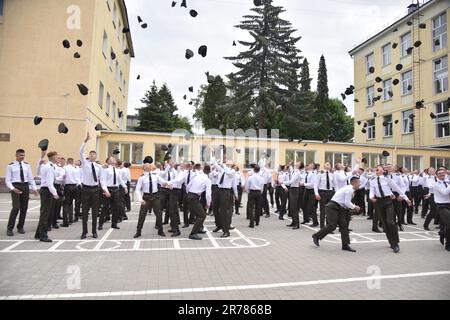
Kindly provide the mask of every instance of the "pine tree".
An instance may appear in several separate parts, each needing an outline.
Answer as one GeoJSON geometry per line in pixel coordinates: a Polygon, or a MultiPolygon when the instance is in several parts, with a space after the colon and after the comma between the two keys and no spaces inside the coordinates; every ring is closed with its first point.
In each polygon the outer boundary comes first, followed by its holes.
{"type": "Polygon", "coordinates": [[[310,78],[309,63],[307,59],[308,58],[305,58],[301,66],[300,81],[300,92],[304,94],[305,93],[311,93],[311,86],[312,78],[310,78]]]}
{"type": "Polygon", "coordinates": [[[322,55],[320,59],[318,74],[317,92],[315,100],[315,106],[316,110],[315,117],[316,122],[321,124],[315,129],[313,138],[316,140],[322,140],[328,138],[330,133],[330,129],[329,102],[329,93],[327,72],[326,63],[324,56],[322,55]]]}
{"type": "Polygon", "coordinates": [[[249,115],[253,120],[253,125],[255,129],[277,128],[280,124],[280,118],[278,114],[277,106],[288,100],[292,94],[285,89],[292,86],[293,77],[293,70],[299,67],[300,52],[295,45],[302,38],[292,36],[296,31],[290,22],[280,18],[280,14],[286,11],[282,7],[273,5],[271,0],[263,0],[263,5],[252,9],[253,14],[243,16],[244,20],[235,27],[249,32],[253,39],[249,42],[245,41],[238,42],[248,49],[240,53],[235,57],[227,57],[239,71],[228,75],[230,89],[234,94],[225,107],[225,113],[232,114],[238,113],[249,115]]]}

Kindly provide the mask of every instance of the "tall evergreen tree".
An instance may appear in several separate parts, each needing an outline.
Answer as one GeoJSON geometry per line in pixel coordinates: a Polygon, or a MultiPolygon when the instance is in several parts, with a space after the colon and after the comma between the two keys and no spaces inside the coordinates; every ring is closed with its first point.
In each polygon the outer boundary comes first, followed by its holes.
{"type": "Polygon", "coordinates": [[[238,41],[248,49],[240,53],[235,57],[227,57],[239,71],[228,75],[230,88],[233,93],[232,97],[225,107],[225,112],[233,114],[237,112],[250,115],[254,119],[253,124],[255,129],[275,128],[280,125],[280,118],[277,113],[277,105],[281,104],[291,97],[292,93],[286,89],[292,86],[293,76],[293,71],[299,67],[300,52],[295,45],[302,38],[292,36],[296,31],[290,22],[279,17],[285,10],[280,6],[274,6],[272,0],[263,0],[263,5],[252,9],[253,14],[243,16],[244,20],[235,28],[247,31],[253,39],[249,41],[238,41]]]}
{"type": "Polygon", "coordinates": [[[315,106],[316,110],[315,117],[316,122],[321,123],[314,131],[314,139],[319,140],[326,139],[330,133],[330,128],[329,103],[329,94],[328,81],[327,70],[325,58],[322,54],[320,59],[319,66],[318,74],[317,91],[315,101],[315,106]]]}
{"type": "Polygon", "coordinates": [[[309,63],[307,59],[308,58],[305,58],[301,66],[300,79],[300,92],[304,94],[305,93],[311,93],[311,86],[312,78],[310,78],[309,63]]]}

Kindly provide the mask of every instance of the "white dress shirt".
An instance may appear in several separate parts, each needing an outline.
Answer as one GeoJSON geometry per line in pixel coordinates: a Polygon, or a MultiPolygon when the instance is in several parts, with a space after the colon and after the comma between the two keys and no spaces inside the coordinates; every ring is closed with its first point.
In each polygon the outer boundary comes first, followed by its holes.
{"type": "Polygon", "coordinates": [[[431,184],[430,193],[434,194],[434,200],[436,204],[450,204],[450,184],[449,184],[444,180],[446,179],[442,180],[437,179],[437,182],[434,182],[431,184]]]}
{"type": "Polygon", "coordinates": [[[354,196],[355,191],[351,185],[348,185],[338,190],[333,197],[331,201],[338,203],[341,207],[352,210],[355,209],[355,204],[351,203],[354,196]]]}
{"type": "Polygon", "coordinates": [[[428,176],[425,182],[425,187],[426,187],[430,190],[430,194],[434,194],[433,193],[432,187],[434,183],[438,180],[436,176],[428,176]]]}
{"type": "MultiPolygon", "coordinates": [[[[22,183],[20,172],[20,164],[18,161],[14,161],[14,162],[8,165],[6,171],[5,184],[11,191],[15,189],[12,183],[22,183]]],[[[22,168],[24,180],[23,183],[28,183],[31,187],[32,192],[37,190],[37,189],[32,172],[31,167],[27,162],[22,162],[22,168]]]]}
{"type": "Polygon", "coordinates": [[[218,186],[219,188],[228,189],[232,189],[235,196],[236,197],[238,197],[237,186],[234,178],[235,174],[235,170],[230,168],[226,166],[222,167],[218,164],[215,158],[212,158],[212,164],[219,174],[218,179],[218,186]]]}
{"type": "Polygon", "coordinates": [[[41,188],[45,187],[48,188],[52,195],[57,196],[57,192],[54,186],[55,178],[55,170],[56,164],[55,166],[52,162],[48,162],[48,163],[42,166],[41,167],[40,171],[41,177],[41,188]]]}
{"type": "Polygon", "coordinates": [[[415,174],[411,176],[410,177],[410,186],[414,187],[418,187],[419,185],[420,179],[419,175],[415,174]]]}
{"type": "Polygon", "coordinates": [[[116,170],[118,169],[112,166],[108,166],[107,168],[102,168],[100,176],[101,185],[102,189],[106,192],[108,191],[108,187],[117,187],[121,186],[125,189],[127,189],[127,187],[125,183],[122,179],[120,174],[118,173],[121,172],[116,170]],[[114,182],[114,173],[116,177],[116,179],[115,184],[114,182]]]}
{"type": "Polygon", "coordinates": [[[307,190],[314,190],[314,189],[316,182],[316,178],[317,176],[315,172],[313,171],[308,171],[310,172],[306,172],[304,185],[307,190]]]}
{"type": "Polygon", "coordinates": [[[65,177],[64,179],[65,173],[65,172],[64,168],[58,165],[56,166],[55,167],[55,181],[54,183],[58,185],[62,185],[64,183],[65,177]]]}
{"type": "Polygon", "coordinates": [[[336,191],[340,189],[349,185],[349,177],[350,179],[352,175],[343,170],[336,170],[334,174],[335,178],[335,187],[336,191]]]}
{"type": "Polygon", "coordinates": [[[370,185],[371,185],[370,192],[370,198],[381,198],[384,194],[384,197],[388,197],[393,195],[393,192],[397,192],[401,198],[405,199],[403,200],[409,200],[408,199],[397,184],[391,179],[387,177],[383,176],[378,177],[378,176],[371,180],[370,185]],[[380,181],[382,192],[383,190],[383,195],[381,194],[380,189],[378,183],[378,181],[380,181]]]}
{"type": "Polygon", "coordinates": [[[145,172],[138,180],[137,182],[135,192],[137,202],[141,202],[144,193],[151,194],[149,193],[156,194],[158,191],[158,185],[162,185],[167,183],[167,181],[160,177],[158,174],[145,172]],[[152,186],[152,190],[150,190],[150,174],[151,176],[152,186]]]}
{"type": "Polygon", "coordinates": [[[80,151],[80,158],[82,162],[82,166],[81,168],[82,172],[82,176],[81,180],[82,184],[91,187],[98,186],[100,181],[100,173],[102,168],[99,164],[86,160],[85,155],[84,156],[86,144],[84,142],[81,146],[80,151]],[[94,166],[95,174],[95,179],[92,167],[93,166],[94,166]]]}
{"type": "Polygon", "coordinates": [[[265,181],[263,177],[257,174],[254,174],[248,178],[247,181],[245,185],[245,189],[247,192],[252,191],[259,191],[263,192],[265,183],[265,181]]]}
{"type": "Polygon", "coordinates": [[[209,175],[209,179],[211,180],[212,185],[218,185],[218,172],[216,170],[212,170],[209,175]]]}
{"type": "Polygon", "coordinates": [[[121,170],[122,176],[122,180],[126,183],[131,182],[131,174],[129,168],[127,168],[123,167],[121,170]]]}
{"type": "Polygon", "coordinates": [[[207,206],[210,206],[211,202],[211,191],[212,185],[211,181],[208,177],[207,175],[202,172],[198,173],[192,178],[190,182],[186,187],[186,192],[189,193],[193,193],[198,195],[199,197],[204,192],[206,192],[206,200],[207,206]]]}
{"type": "Polygon", "coordinates": [[[314,185],[315,195],[319,195],[319,190],[326,191],[333,190],[335,186],[334,175],[333,173],[326,171],[317,174],[315,181],[315,187],[314,185]],[[329,188],[327,188],[327,175],[328,173],[329,188]]]}
{"type": "Polygon", "coordinates": [[[289,186],[292,188],[297,188],[304,184],[304,176],[305,176],[302,171],[297,169],[297,170],[294,171],[289,180],[283,182],[284,187],[285,186],[289,186]]]}
{"type": "Polygon", "coordinates": [[[67,185],[79,185],[81,184],[80,175],[80,169],[69,164],[70,165],[65,166],[64,169],[65,173],[65,177],[64,184],[67,185]]]}

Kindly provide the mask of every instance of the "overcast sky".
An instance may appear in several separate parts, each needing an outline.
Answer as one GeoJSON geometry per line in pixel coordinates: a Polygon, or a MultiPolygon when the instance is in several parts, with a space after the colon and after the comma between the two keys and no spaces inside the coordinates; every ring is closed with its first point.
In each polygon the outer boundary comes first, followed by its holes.
{"type": "MultiPolygon", "coordinates": [[[[181,114],[191,117],[194,111],[188,104],[190,98],[195,96],[200,85],[206,82],[205,72],[224,76],[233,71],[233,65],[222,57],[236,55],[243,46],[232,47],[233,40],[246,40],[248,35],[233,27],[242,20],[242,16],[250,13],[249,9],[253,7],[253,0],[187,0],[188,9],[180,7],[182,0],[176,0],[176,7],[171,7],[172,0],[126,0],[128,9],[136,58],[132,60],[129,99],[129,114],[135,114],[135,109],[142,106],[140,100],[154,79],[159,87],[166,82],[172,91],[181,114]],[[207,45],[209,50],[206,58],[196,55],[200,45],[207,45]],[[137,20],[138,14],[149,24],[147,29],[141,29],[137,20]],[[196,53],[194,58],[186,60],[184,56],[188,48],[196,53]],[[189,15],[189,9],[194,9],[199,13],[195,19],[189,15]],[[194,95],[188,92],[188,86],[195,86],[194,95]],[[184,94],[188,94],[188,101],[183,100],[184,94]],[[141,80],[136,80],[137,74],[141,74],[141,80]]],[[[325,56],[327,62],[330,97],[339,97],[346,87],[353,83],[353,62],[348,54],[349,50],[392,23],[397,19],[406,14],[406,8],[413,0],[317,0],[313,1],[297,0],[274,0],[274,4],[283,6],[286,11],[281,17],[289,20],[302,38],[297,45],[310,63],[310,72],[313,79],[313,88],[316,87],[318,64],[321,54],[325,56]]],[[[354,106],[351,99],[346,101],[349,113],[353,116],[354,106]]]]}

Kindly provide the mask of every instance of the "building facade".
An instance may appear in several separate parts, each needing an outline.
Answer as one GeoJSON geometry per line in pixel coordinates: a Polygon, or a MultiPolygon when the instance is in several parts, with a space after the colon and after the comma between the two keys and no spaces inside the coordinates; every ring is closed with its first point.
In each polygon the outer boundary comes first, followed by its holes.
{"type": "Polygon", "coordinates": [[[450,147],[449,101],[448,68],[449,49],[448,44],[448,23],[450,0],[432,0],[420,5],[410,5],[408,14],[384,30],[353,49],[349,52],[354,60],[355,112],[355,142],[362,144],[377,144],[396,145],[408,147],[450,147]]]}
{"type": "MultiPolygon", "coordinates": [[[[128,104],[128,88],[131,58],[135,56],[130,33],[123,33],[123,28],[129,28],[127,12],[124,0],[0,0],[0,147],[2,151],[0,158],[0,177],[3,177],[7,164],[14,159],[15,149],[25,148],[30,162],[38,159],[40,151],[37,147],[39,141],[47,138],[50,142],[49,150],[57,150],[66,157],[79,158],[77,146],[88,130],[94,135],[96,125],[101,124],[103,128],[116,131],[126,130],[126,124],[128,104]],[[58,125],[62,122],[70,129],[67,135],[58,134],[58,125]],[[77,84],[83,84],[89,88],[89,95],[82,95],[78,89],[77,84]],[[34,126],[33,119],[37,115],[44,119],[39,126],[34,126]],[[63,48],[63,40],[69,40],[70,49],[63,48]],[[76,51],[80,54],[79,60],[74,57],[76,51]]],[[[94,151],[98,142],[94,138],[88,148],[94,151]]]]}

